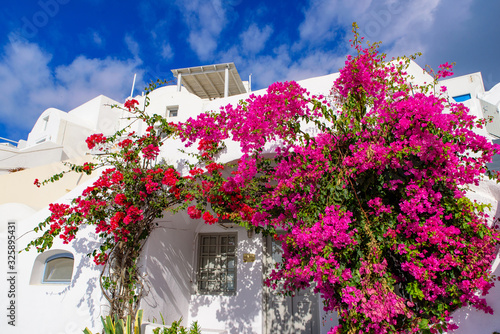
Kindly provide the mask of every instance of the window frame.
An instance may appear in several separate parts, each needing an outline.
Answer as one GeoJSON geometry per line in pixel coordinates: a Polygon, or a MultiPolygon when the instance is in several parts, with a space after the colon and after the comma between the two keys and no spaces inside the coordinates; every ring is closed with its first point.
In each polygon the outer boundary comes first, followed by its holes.
{"type": "Polygon", "coordinates": [[[219,233],[198,233],[197,249],[196,278],[196,293],[200,295],[222,295],[231,296],[236,294],[237,288],[237,278],[238,258],[237,254],[238,236],[238,232],[228,232],[226,233],[223,232],[219,233]],[[215,254],[216,260],[215,266],[220,266],[215,268],[214,267],[215,275],[220,275],[222,271],[227,276],[231,272],[227,266],[228,260],[228,250],[225,254],[226,260],[225,258],[226,267],[221,267],[221,258],[223,255],[221,251],[221,247],[230,247],[229,242],[227,245],[223,245],[220,238],[227,237],[234,237],[234,254],[230,255],[234,261],[233,276],[233,289],[229,290],[227,288],[227,283],[229,282],[226,277],[226,288],[222,288],[223,284],[220,280],[220,276],[216,278],[216,282],[219,282],[219,289],[209,289],[211,288],[202,289],[200,285],[202,281],[211,282],[208,278],[205,280],[201,278],[202,272],[202,261],[203,257],[207,257],[210,255],[203,255],[203,246],[212,246],[211,244],[207,245],[202,244],[204,237],[215,237],[217,238],[215,246],[216,248],[215,254]]]}
{"type": "Polygon", "coordinates": [[[468,101],[472,99],[472,97],[470,93],[467,93],[463,94],[452,97],[454,101],[458,103],[462,103],[468,101]]]}
{"type": "Polygon", "coordinates": [[[47,258],[44,263],[44,267],[41,279],[41,283],[44,284],[69,284],[71,283],[73,278],[74,264],[74,258],[73,254],[69,253],[58,253],[47,258]],[[70,279],[68,280],[51,280],[47,281],[46,278],[47,266],[50,262],[60,258],[67,258],[73,260],[73,265],[70,279]]]}
{"type": "Polygon", "coordinates": [[[170,105],[166,107],[167,114],[167,118],[169,118],[178,117],[179,113],[179,105],[170,105]],[[172,115],[173,112],[175,112],[175,115],[172,115]]]}

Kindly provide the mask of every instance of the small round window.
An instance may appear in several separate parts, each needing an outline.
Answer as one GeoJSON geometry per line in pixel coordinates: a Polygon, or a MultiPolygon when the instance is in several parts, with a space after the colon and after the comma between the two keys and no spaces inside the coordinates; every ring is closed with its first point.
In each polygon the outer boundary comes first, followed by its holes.
{"type": "Polygon", "coordinates": [[[59,254],[49,257],[46,262],[43,276],[42,283],[70,283],[71,281],[74,263],[74,259],[72,254],[65,253],[67,254],[59,254]]]}

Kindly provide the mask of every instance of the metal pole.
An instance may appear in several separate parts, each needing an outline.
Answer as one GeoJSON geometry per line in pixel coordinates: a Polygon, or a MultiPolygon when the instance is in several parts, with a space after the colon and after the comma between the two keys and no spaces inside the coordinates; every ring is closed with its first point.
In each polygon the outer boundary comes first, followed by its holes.
{"type": "Polygon", "coordinates": [[[17,144],[19,143],[16,141],[1,137],[0,136],[0,140],[2,140],[10,142],[17,144]]]}
{"type": "Polygon", "coordinates": [[[182,74],[180,73],[178,73],[177,78],[177,91],[180,92],[181,90],[182,78],[182,74]]]}
{"type": "Polygon", "coordinates": [[[130,97],[133,97],[133,94],[135,86],[136,78],[136,74],[134,74],[133,84],[132,87],[130,95],[130,97]]]}
{"type": "Polygon", "coordinates": [[[228,97],[228,93],[229,77],[229,69],[227,66],[225,69],[225,74],[224,91],[224,97],[228,97]]]}

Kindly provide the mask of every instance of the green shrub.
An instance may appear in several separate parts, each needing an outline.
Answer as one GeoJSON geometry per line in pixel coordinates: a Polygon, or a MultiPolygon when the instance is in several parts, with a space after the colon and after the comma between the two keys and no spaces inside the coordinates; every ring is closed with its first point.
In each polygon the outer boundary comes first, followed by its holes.
{"type": "MultiPolygon", "coordinates": [[[[133,323],[130,315],[126,317],[125,322],[123,319],[119,319],[115,314],[114,319],[109,315],[105,318],[101,317],[101,322],[102,320],[104,330],[104,334],[142,334],[141,331],[142,320],[143,314],[143,310],[138,310],[134,323],[133,323]]],[[[84,334],[93,334],[87,327],[83,331],[84,334]]]]}
{"type": "MultiPolygon", "coordinates": [[[[182,320],[182,316],[181,319],[177,321],[174,321],[169,328],[164,328],[166,327],[160,328],[160,327],[153,329],[153,333],[156,334],[201,334],[201,329],[196,321],[192,323],[190,327],[189,328],[185,328],[185,327],[181,325],[182,320]]],[[[163,316],[162,319],[163,321],[163,316]]]]}

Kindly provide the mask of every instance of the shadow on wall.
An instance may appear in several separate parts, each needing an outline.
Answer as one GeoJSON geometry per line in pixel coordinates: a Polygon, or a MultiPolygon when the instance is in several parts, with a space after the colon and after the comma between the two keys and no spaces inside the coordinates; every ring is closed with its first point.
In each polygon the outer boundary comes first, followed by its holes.
{"type": "MultiPolygon", "coordinates": [[[[200,318],[205,308],[215,307],[219,308],[215,311],[216,319],[219,323],[225,324],[225,329],[230,333],[256,333],[255,327],[261,328],[262,320],[262,272],[261,270],[262,262],[258,261],[246,263],[242,261],[243,252],[257,254],[256,259],[262,256],[261,250],[257,248],[256,243],[247,239],[242,240],[242,234],[237,235],[239,239],[238,248],[239,246],[237,267],[239,267],[237,274],[237,287],[235,295],[225,296],[200,295],[192,300],[190,311],[192,317],[200,318]]],[[[205,328],[208,326],[200,322],[201,327],[205,328]]],[[[260,236],[254,236],[255,239],[260,236]]]]}
{"type": "Polygon", "coordinates": [[[181,318],[187,319],[191,289],[191,284],[190,282],[192,270],[191,262],[192,254],[192,241],[194,237],[194,230],[187,228],[171,228],[161,225],[152,232],[145,248],[145,258],[139,265],[142,272],[145,277],[145,289],[144,296],[141,303],[141,308],[145,310],[146,315],[145,320],[149,317],[160,318],[160,313],[165,319],[165,323],[169,324],[181,318]]]}
{"type": "MultiPolygon", "coordinates": [[[[456,331],[453,331],[454,334],[485,333],[500,332],[500,318],[497,316],[500,311],[500,285],[497,280],[495,287],[491,288],[488,294],[484,298],[486,299],[487,303],[493,310],[494,314],[489,314],[470,306],[457,310],[452,314],[453,320],[459,327],[456,331]]],[[[492,265],[492,275],[500,278],[500,260],[499,253],[497,253],[497,257],[492,265]]],[[[496,189],[491,189],[497,200],[500,200],[500,193],[498,190],[498,185],[491,183],[490,186],[496,189]]],[[[498,202],[496,208],[494,220],[495,223],[500,216],[500,202],[498,202]]]]}
{"type": "MultiPolygon", "coordinates": [[[[500,154],[495,154],[493,157],[492,162],[487,164],[487,167],[492,170],[496,171],[500,171],[500,154]]],[[[494,145],[495,144],[500,144],[500,139],[497,139],[493,140],[494,145]]]]}
{"type": "MultiPolygon", "coordinates": [[[[42,263],[41,274],[35,274],[36,261],[33,267],[30,282],[30,289],[34,294],[30,299],[30,305],[26,305],[27,312],[37,312],[46,322],[37,325],[36,321],[26,327],[38,333],[75,333],[80,332],[86,327],[93,329],[102,328],[100,316],[106,312],[106,301],[102,296],[99,284],[99,277],[101,266],[97,267],[86,254],[101,244],[91,236],[74,239],[70,245],[74,248],[58,249],[53,249],[38,255],[37,260],[41,255],[46,258],[52,254],[72,252],[74,257],[74,265],[70,283],[66,285],[45,283],[41,283],[45,263],[45,259],[42,263]]],[[[85,227],[81,229],[89,229],[85,227]]]]}
{"type": "Polygon", "coordinates": [[[86,284],[87,286],[83,295],[76,306],[80,309],[85,305],[88,310],[88,315],[91,319],[91,323],[88,325],[94,327],[100,327],[100,316],[106,314],[109,309],[108,304],[102,302],[106,300],[104,297],[97,299],[97,295],[102,295],[100,287],[99,276],[103,266],[98,266],[94,263],[92,258],[86,255],[93,249],[99,248],[100,243],[86,238],[80,238],[73,241],[73,246],[77,254],[84,254],[79,258],[79,262],[77,266],[73,271],[73,275],[72,282],[68,289],[73,288],[78,282],[83,286],[81,281],[85,281],[85,277],[82,275],[85,267],[87,272],[89,268],[95,268],[94,272],[98,275],[86,280],[86,284]]]}

